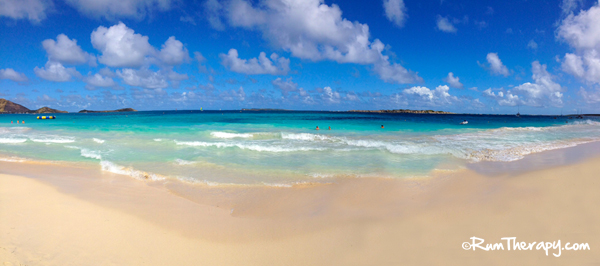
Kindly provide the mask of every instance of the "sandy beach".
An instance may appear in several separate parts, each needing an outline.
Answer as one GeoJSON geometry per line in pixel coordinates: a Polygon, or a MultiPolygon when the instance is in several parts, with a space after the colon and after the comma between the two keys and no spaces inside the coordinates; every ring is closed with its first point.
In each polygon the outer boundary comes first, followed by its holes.
{"type": "Polygon", "coordinates": [[[591,158],[582,162],[521,173],[486,176],[471,170],[440,174],[433,178],[400,180],[369,178],[340,180],[334,183],[287,188],[267,187],[218,187],[185,184],[172,181],[141,181],[84,167],[66,167],[58,165],[0,162],[0,256],[3,265],[595,265],[599,263],[600,216],[597,171],[600,158],[591,158]],[[547,256],[545,250],[508,250],[507,241],[502,237],[516,237],[516,242],[551,242],[560,240],[563,248],[566,243],[589,243],[590,250],[561,250],[560,257],[552,256],[560,250],[550,249],[547,256]],[[472,243],[471,237],[478,237],[488,243],[503,243],[503,250],[462,249],[463,242],[472,243]]]}

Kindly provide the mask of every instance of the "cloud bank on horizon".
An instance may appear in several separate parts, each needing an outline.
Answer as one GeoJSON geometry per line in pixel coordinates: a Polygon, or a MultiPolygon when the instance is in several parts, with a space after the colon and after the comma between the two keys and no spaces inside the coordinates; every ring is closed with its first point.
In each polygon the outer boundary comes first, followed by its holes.
{"type": "Polygon", "coordinates": [[[0,26],[3,37],[0,41],[0,96],[33,107],[48,106],[65,109],[131,107],[143,110],[172,109],[229,109],[252,107],[321,110],[425,108],[462,112],[493,113],[513,113],[516,106],[529,113],[556,113],[562,109],[600,112],[600,5],[597,1],[563,0],[543,12],[538,9],[541,0],[522,3],[518,10],[501,5],[494,6],[476,1],[460,5],[445,1],[384,0],[377,2],[360,0],[344,1],[306,0],[206,0],[200,1],[162,0],[0,0],[0,26]]]}

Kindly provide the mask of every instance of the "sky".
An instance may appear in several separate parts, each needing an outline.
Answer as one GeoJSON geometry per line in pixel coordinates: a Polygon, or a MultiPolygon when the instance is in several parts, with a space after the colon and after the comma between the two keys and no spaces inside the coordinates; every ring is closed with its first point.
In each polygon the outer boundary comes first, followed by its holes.
{"type": "Polygon", "coordinates": [[[68,111],[113,109],[131,107],[140,110],[168,110],[266,108],[305,110],[400,109],[429,109],[465,113],[512,114],[518,112],[532,114],[600,113],[600,4],[591,0],[509,0],[505,1],[407,0],[27,0],[0,0],[0,96],[33,109],[45,106],[68,111]]]}

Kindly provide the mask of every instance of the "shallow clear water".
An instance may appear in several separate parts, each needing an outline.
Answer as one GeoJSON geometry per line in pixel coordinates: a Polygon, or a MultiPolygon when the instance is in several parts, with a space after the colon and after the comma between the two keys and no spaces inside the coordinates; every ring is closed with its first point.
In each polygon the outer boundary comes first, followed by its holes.
{"type": "Polygon", "coordinates": [[[528,116],[443,115],[403,114],[372,114],[325,112],[158,111],[146,112],[85,114],[58,114],[56,120],[36,120],[34,115],[0,115],[0,159],[7,160],[24,159],[97,163],[103,170],[126,174],[138,178],[176,178],[194,182],[287,185],[298,182],[323,182],[335,176],[374,176],[398,178],[430,175],[433,170],[456,169],[470,162],[481,161],[508,161],[517,160],[530,153],[573,146],[582,143],[600,140],[600,124],[595,118],[573,119],[566,117],[528,116]],[[458,125],[463,120],[469,120],[468,125],[458,125]],[[26,124],[16,124],[16,120],[25,120],[26,124]]]}

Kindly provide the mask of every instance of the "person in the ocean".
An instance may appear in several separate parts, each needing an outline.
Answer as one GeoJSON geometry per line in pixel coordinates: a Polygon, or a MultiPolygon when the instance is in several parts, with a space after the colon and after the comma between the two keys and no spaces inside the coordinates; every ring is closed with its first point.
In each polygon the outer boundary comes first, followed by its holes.
{"type": "Polygon", "coordinates": [[[384,125],[381,125],[382,130],[384,127],[384,125]]]}
{"type": "Polygon", "coordinates": [[[331,127],[329,125],[328,129],[331,130],[331,127]]]}
{"type": "Polygon", "coordinates": [[[316,126],[316,130],[319,130],[319,128],[320,127],[316,126]]]}

